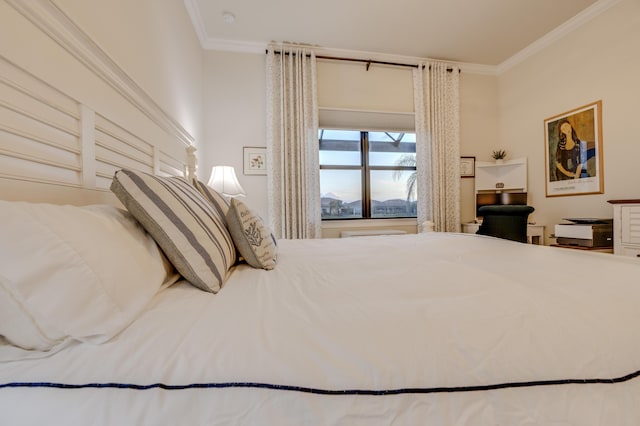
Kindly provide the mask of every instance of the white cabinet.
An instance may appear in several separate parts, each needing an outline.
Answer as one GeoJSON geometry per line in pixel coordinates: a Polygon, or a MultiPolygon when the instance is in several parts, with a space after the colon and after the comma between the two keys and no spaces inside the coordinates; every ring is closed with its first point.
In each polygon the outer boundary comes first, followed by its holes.
{"type": "Polygon", "coordinates": [[[640,258],[640,199],[632,199],[628,200],[608,200],[613,205],[614,213],[614,226],[613,230],[614,238],[614,254],[619,255],[636,257],[640,258]]]}
{"type": "Polygon", "coordinates": [[[500,163],[492,162],[476,162],[475,177],[475,186],[476,192],[487,191],[512,191],[527,192],[527,158],[520,158],[518,159],[508,160],[500,163]]]}
{"type": "Polygon", "coordinates": [[[480,206],[496,204],[527,204],[527,159],[527,157],[498,162],[476,162],[475,171],[475,208],[476,216],[478,216],[478,209],[480,206]]]}

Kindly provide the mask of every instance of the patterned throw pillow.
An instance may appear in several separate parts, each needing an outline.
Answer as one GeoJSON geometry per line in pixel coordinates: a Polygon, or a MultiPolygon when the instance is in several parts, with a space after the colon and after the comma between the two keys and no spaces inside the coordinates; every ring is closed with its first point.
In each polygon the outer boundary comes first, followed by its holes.
{"type": "Polygon", "coordinates": [[[276,264],[277,248],[275,239],[270,231],[261,218],[255,214],[243,203],[236,199],[232,199],[230,207],[226,217],[229,229],[238,250],[242,256],[251,267],[269,270],[274,268],[276,264]]]}
{"type": "Polygon", "coordinates": [[[235,263],[236,253],[234,245],[225,223],[224,216],[215,210],[207,201],[186,179],[178,177],[165,178],[128,170],[120,170],[115,173],[111,189],[129,211],[155,240],[181,275],[195,286],[205,291],[216,293],[222,287],[229,269],[235,263]]]}

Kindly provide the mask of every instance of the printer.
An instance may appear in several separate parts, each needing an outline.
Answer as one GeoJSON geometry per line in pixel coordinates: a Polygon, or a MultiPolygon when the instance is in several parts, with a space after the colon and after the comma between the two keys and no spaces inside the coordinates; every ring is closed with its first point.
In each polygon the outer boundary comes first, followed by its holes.
{"type": "Polygon", "coordinates": [[[572,245],[591,248],[606,247],[613,247],[613,219],[579,218],[564,218],[568,223],[555,225],[555,235],[557,244],[562,245],[572,245]]]}

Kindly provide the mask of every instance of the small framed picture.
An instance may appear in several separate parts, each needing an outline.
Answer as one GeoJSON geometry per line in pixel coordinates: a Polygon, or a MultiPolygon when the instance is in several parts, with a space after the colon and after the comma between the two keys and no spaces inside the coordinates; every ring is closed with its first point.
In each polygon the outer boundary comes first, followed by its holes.
{"type": "Polygon", "coordinates": [[[475,156],[464,156],[460,158],[460,174],[462,178],[475,178],[475,156]]]}
{"type": "Polygon", "coordinates": [[[243,171],[244,175],[267,175],[267,153],[265,147],[243,147],[244,160],[244,164],[243,171]]]}

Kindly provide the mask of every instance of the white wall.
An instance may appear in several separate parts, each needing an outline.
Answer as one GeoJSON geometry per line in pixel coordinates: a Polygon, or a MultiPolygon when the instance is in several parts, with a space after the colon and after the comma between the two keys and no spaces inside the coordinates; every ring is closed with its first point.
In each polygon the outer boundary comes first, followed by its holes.
{"type": "MultiPolygon", "coordinates": [[[[473,74],[462,72],[460,82],[460,156],[475,156],[477,161],[485,161],[489,159],[492,150],[498,148],[499,133],[498,128],[498,79],[494,76],[473,74]]],[[[475,217],[475,179],[469,178],[462,178],[461,183],[460,195],[461,199],[461,210],[460,215],[462,223],[474,221],[475,217]]]]}
{"type": "Polygon", "coordinates": [[[234,167],[239,181],[247,193],[247,197],[243,201],[266,220],[268,211],[267,194],[267,176],[243,175],[243,147],[266,147],[266,83],[265,72],[266,66],[265,55],[208,51],[205,56],[204,125],[204,137],[201,151],[198,175],[200,179],[206,182],[210,176],[211,167],[215,165],[226,165],[234,167]]]}
{"type": "Polygon", "coordinates": [[[182,125],[195,139],[197,146],[202,134],[202,114],[203,60],[204,54],[183,3],[178,1],[136,0],[53,0],[57,5],[140,86],[172,117],[182,125]]]}
{"type": "Polygon", "coordinates": [[[640,86],[638,79],[640,72],[640,2],[636,0],[624,0],[593,20],[542,51],[499,76],[498,94],[499,98],[499,135],[502,146],[510,151],[512,157],[526,156],[528,160],[529,203],[537,209],[532,215],[536,222],[547,226],[546,235],[553,233],[553,225],[560,222],[563,217],[612,217],[612,208],[606,200],[621,198],[640,198],[640,168],[637,163],[640,156],[640,121],[637,116],[640,111],[640,86]],[[556,197],[547,198],[545,192],[544,119],[602,99],[603,121],[604,194],[556,197]]]}

